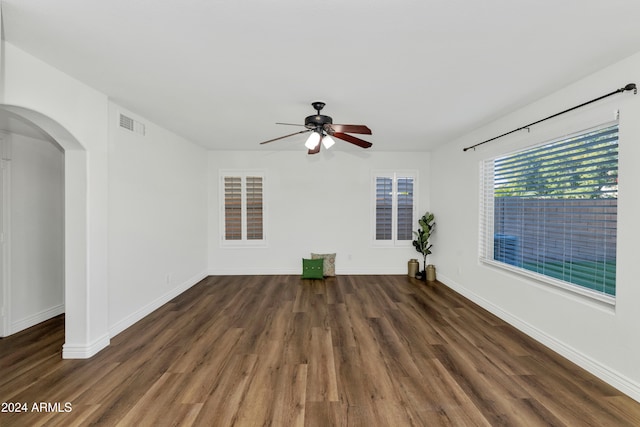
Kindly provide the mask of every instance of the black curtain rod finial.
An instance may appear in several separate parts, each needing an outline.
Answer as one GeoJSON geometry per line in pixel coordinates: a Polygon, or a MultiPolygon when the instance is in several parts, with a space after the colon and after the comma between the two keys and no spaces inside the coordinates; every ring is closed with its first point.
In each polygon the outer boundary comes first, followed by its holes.
{"type": "Polygon", "coordinates": [[[624,88],[623,87],[624,91],[629,91],[633,90],[635,95],[636,93],[637,95],[637,88],[635,83],[628,83],[624,88]]]}

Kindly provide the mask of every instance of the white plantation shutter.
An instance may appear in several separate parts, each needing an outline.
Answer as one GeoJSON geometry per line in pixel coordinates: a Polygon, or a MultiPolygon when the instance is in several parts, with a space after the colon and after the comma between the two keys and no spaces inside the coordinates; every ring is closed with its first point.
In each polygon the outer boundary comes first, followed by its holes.
{"type": "Polygon", "coordinates": [[[229,171],[221,171],[222,190],[223,198],[222,203],[224,212],[222,225],[223,229],[223,242],[239,244],[251,242],[258,243],[265,241],[264,220],[264,176],[260,173],[253,173],[229,171]]]}
{"type": "Polygon", "coordinates": [[[482,167],[482,184],[480,256],[483,261],[494,262],[536,277],[543,277],[552,283],[571,288],[605,301],[612,301],[615,295],[618,179],[618,126],[616,122],[528,149],[485,161],[482,167]]]}
{"type": "Polygon", "coordinates": [[[397,240],[413,240],[413,229],[418,227],[414,222],[414,196],[413,191],[414,181],[414,177],[398,177],[397,180],[397,240]]]}
{"type": "Polygon", "coordinates": [[[389,177],[376,177],[376,186],[375,190],[376,194],[375,219],[375,232],[376,240],[392,240],[393,236],[393,179],[389,177]]]}
{"type": "Polygon", "coordinates": [[[242,240],[242,177],[224,177],[224,201],[225,223],[225,240],[242,240]]]}
{"type": "Polygon", "coordinates": [[[246,179],[246,208],[247,238],[249,240],[263,240],[263,179],[259,176],[248,176],[246,179]]]}

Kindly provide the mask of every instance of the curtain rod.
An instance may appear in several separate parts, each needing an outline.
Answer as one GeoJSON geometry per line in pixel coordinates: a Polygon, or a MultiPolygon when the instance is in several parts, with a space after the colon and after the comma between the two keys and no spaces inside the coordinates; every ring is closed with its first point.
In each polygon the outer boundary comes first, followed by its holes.
{"type": "Polygon", "coordinates": [[[526,125],[500,135],[476,144],[462,149],[466,152],[470,149],[474,149],[479,146],[518,131],[526,129],[534,125],[574,110],[603,99],[613,95],[627,91],[633,90],[635,95],[637,92],[637,88],[635,83],[629,83],[624,87],[616,90],[612,92],[565,110],[526,125]]]}

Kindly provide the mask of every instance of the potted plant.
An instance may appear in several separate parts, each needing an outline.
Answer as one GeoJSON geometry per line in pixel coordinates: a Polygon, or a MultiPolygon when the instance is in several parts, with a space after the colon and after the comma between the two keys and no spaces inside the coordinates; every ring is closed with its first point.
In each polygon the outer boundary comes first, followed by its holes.
{"type": "Polygon", "coordinates": [[[426,259],[431,252],[432,244],[429,244],[429,239],[435,225],[434,218],[434,214],[427,211],[418,221],[420,228],[416,231],[413,232],[416,238],[412,243],[416,250],[423,255],[423,270],[421,273],[421,278],[425,281],[427,272],[426,259]]]}

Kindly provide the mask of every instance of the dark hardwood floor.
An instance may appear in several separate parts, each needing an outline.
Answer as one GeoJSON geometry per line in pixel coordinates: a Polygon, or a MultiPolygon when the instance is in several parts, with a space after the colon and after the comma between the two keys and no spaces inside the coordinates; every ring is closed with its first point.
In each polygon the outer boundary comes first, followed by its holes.
{"type": "Polygon", "coordinates": [[[640,426],[640,404],[529,338],[438,282],[426,284],[403,276],[344,276],[318,281],[301,280],[298,276],[226,276],[208,278],[111,340],[112,344],[90,360],[61,360],[61,349],[64,339],[64,320],[62,316],[0,341],[0,399],[5,410],[16,410],[15,404],[27,403],[27,413],[0,413],[1,426],[145,425],[252,426],[441,426],[640,426]]]}

